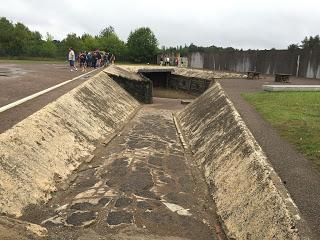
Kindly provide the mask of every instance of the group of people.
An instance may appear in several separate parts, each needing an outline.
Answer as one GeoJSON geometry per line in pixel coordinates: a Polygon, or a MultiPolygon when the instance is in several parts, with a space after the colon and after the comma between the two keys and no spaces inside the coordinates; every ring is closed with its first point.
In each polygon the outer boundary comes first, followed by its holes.
{"type": "MultiPolygon", "coordinates": [[[[163,56],[161,56],[160,59],[160,66],[170,66],[170,58],[168,57],[163,58],[163,56]]],[[[177,56],[174,60],[174,64],[175,66],[179,66],[179,59],[177,56]]]]}
{"type": "Polygon", "coordinates": [[[78,71],[76,64],[76,62],[77,62],[83,72],[86,72],[87,68],[92,68],[96,69],[98,67],[105,67],[109,65],[110,64],[114,64],[115,60],[115,55],[108,52],[107,51],[103,52],[98,49],[92,52],[88,52],[84,51],[80,52],[76,57],[76,55],[73,49],[74,48],[69,48],[68,60],[69,60],[70,67],[70,71],[78,71]]]}

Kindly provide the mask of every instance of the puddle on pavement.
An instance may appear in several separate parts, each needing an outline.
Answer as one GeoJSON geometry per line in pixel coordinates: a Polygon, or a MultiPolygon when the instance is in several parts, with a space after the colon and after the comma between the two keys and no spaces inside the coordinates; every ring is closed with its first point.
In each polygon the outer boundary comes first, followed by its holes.
{"type": "Polygon", "coordinates": [[[10,78],[11,77],[17,77],[23,75],[27,73],[27,70],[21,69],[23,68],[9,67],[0,67],[0,77],[10,78]]]}

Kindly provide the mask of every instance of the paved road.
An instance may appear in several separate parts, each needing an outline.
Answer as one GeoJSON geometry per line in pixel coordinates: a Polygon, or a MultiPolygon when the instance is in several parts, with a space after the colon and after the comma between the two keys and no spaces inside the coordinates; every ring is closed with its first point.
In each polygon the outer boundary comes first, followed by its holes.
{"type": "MultiPolygon", "coordinates": [[[[301,212],[303,217],[307,222],[315,236],[315,239],[319,239],[320,233],[320,174],[313,164],[302,155],[297,152],[294,147],[285,140],[281,138],[276,130],[272,128],[270,124],[264,121],[258,113],[244,100],[240,94],[244,92],[254,92],[261,91],[261,86],[265,83],[273,83],[273,78],[269,78],[257,80],[237,79],[228,79],[220,80],[221,85],[226,91],[249,128],[260,145],[267,155],[274,168],[285,184],[295,202],[298,206],[301,212]]],[[[302,79],[297,79],[293,78],[293,84],[319,84],[320,80],[302,79]]]]}
{"type": "Polygon", "coordinates": [[[83,164],[75,174],[70,178],[75,180],[60,188],[51,201],[45,206],[37,208],[33,207],[23,216],[25,220],[41,224],[49,230],[49,239],[176,239],[215,239],[215,226],[213,204],[205,182],[201,174],[186,157],[174,124],[171,110],[181,107],[178,100],[156,99],[154,105],[145,105],[125,127],[122,132],[107,145],[99,146],[91,163],[83,164]]]}
{"type": "MultiPolygon", "coordinates": [[[[1,107],[43,90],[83,74],[81,71],[75,72],[70,72],[65,64],[47,64],[43,63],[13,64],[6,64],[0,63],[0,107],[1,107]]],[[[0,113],[0,134],[14,125],[59,97],[87,80],[87,78],[85,77],[77,80],[36,98],[4,112],[0,113]]]]}

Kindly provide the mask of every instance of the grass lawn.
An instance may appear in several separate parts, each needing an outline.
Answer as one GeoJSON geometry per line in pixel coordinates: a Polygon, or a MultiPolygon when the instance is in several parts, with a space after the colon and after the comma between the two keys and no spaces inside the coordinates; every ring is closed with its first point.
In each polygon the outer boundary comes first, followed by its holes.
{"type": "Polygon", "coordinates": [[[276,93],[246,93],[242,95],[248,102],[252,104],[255,108],[262,116],[266,120],[271,123],[273,127],[279,131],[280,135],[296,146],[298,150],[315,163],[320,170],[320,92],[278,92],[276,93]]]}

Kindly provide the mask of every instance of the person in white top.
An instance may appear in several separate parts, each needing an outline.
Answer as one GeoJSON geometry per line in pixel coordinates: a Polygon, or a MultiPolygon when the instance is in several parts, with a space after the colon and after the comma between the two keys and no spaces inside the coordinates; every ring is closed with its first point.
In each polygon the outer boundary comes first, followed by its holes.
{"type": "Polygon", "coordinates": [[[69,48],[69,53],[68,58],[70,66],[70,71],[74,71],[73,70],[77,71],[77,69],[75,65],[75,54],[73,48],[69,48]]]}

